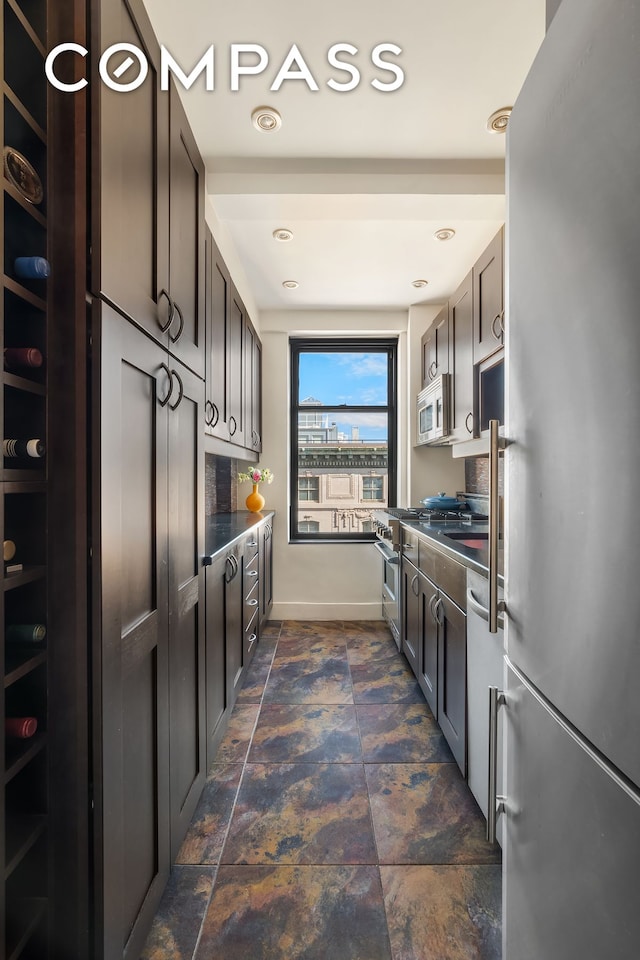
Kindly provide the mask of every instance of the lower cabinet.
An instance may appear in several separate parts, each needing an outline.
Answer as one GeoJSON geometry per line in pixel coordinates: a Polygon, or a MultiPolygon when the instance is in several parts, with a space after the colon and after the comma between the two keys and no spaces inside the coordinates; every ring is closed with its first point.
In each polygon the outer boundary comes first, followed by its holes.
{"type": "Polygon", "coordinates": [[[230,714],[258,643],[261,629],[271,610],[271,549],[272,521],[266,518],[238,541],[213,556],[205,557],[206,579],[206,732],[207,766],[213,762],[230,714]]]}
{"type": "Polygon", "coordinates": [[[94,516],[93,585],[96,606],[94,664],[94,771],[96,843],[97,954],[108,960],[123,957],[137,960],[169,874],[170,864],[195,808],[206,775],[204,731],[204,577],[200,562],[204,546],[204,448],[201,428],[205,384],[109,306],[94,305],[95,396],[93,512],[94,516]]]}
{"type": "Polygon", "coordinates": [[[413,532],[407,532],[407,543],[403,545],[418,562],[417,566],[403,554],[402,561],[401,596],[402,617],[401,647],[416,677],[427,702],[436,718],[462,772],[466,776],[467,766],[466,743],[467,716],[466,705],[466,631],[465,594],[461,584],[466,582],[464,567],[455,561],[430,549],[426,539],[418,538],[413,532]],[[444,591],[443,584],[455,594],[460,606],[444,591]],[[437,583],[439,574],[443,579],[437,583]]]}

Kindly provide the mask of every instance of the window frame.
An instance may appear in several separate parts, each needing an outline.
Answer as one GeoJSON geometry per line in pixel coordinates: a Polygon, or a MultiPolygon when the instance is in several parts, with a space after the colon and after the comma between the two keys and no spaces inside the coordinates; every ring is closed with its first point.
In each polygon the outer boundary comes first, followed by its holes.
{"type": "MultiPolygon", "coordinates": [[[[301,354],[312,353],[376,353],[387,354],[387,374],[388,402],[384,405],[362,405],[338,404],[313,407],[319,413],[339,410],[347,414],[356,413],[382,413],[387,415],[388,426],[387,437],[387,504],[392,505],[396,503],[398,453],[397,448],[398,431],[397,416],[398,403],[397,392],[398,338],[362,336],[345,338],[335,337],[296,337],[289,340],[291,378],[290,403],[290,477],[289,542],[294,543],[328,542],[333,543],[373,542],[376,538],[375,532],[353,533],[305,533],[298,530],[296,518],[301,507],[312,502],[299,500],[298,493],[299,470],[298,463],[299,412],[309,412],[299,404],[300,391],[299,372],[301,354]]],[[[383,509],[382,501],[371,500],[366,502],[383,509]]]]}

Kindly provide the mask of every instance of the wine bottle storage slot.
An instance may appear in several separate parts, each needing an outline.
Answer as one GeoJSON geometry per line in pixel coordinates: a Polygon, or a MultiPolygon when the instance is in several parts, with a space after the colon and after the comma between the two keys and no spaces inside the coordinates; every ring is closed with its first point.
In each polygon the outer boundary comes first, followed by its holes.
{"type": "MultiPolygon", "coordinates": [[[[7,809],[10,819],[14,821],[21,818],[42,818],[47,812],[46,769],[47,760],[46,751],[41,750],[34,757],[7,785],[6,790],[7,809]]],[[[5,829],[7,852],[10,845],[9,837],[10,829],[9,821],[5,829]]]]}
{"type": "MultiPolygon", "coordinates": [[[[19,453],[23,448],[23,444],[14,445],[10,443],[2,445],[3,479],[8,480],[43,480],[46,472],[46,439],[44,435],[46,423],[46,402],[43,396],[13,387],[10,383],[5,381],[4,392],[4,427],[3,436],[8,441],[15,440],[22,441],[41,440],[43,445],[35,447],[31,443],[28,448],[31,452],[43,451],[43,456],[32,456],[26,455],[10,456],[11,452],[19,453]]],[[[43,541],[43,526],[38,537],[43,541]]],[[[42,555],[42,551],[38,551],[38,556],[42,555]]],[[[45,562],[41,560],[33,562],[45,562]]]]}
{"type": "MultiPolygon", "coordinates": [[[[44,494],[5,494],[5,514],[4,539],[13,541],[16,546],[15,557],[9,562],[13,564],[22,564],[25,570],[33,566],[45,565],[46,559],[46,503],[44,494]]],[[[29,623],[34,619],[30,616],[29,623]]]]}
{"type": "MultiPolygon", "coordinates": [[[[46,147],[41,138],[33,127],[21,114],[9,97],[5,96],[4,103],[5,118],[4,131],[4,146],[13,148],[23,155],[36,172],[44,188],[46,181],[46,147]]],[[[36,208],[41,214],[46,214],[46,192],[41,202],[37,204],[36,208]]]]}
{"type": "Polygon", "coordinates": [[[12,195],[5,190],[5,249],[4,272],[18,283],[42,298],[46,298],[46,279],[28,279],[18,276],[15,269],[15,262],[17,258],[28,256],[46,258],[47,248],[47,241],[46,230],[34,217],[31,211],[26,209],[14,199],[12,195]]]}
{"type": "MultiPolygon", "coordinates": [[[[41,648],[47,644],[46,627],[46,584],[42,581],[28,584],[5,595],[5,628],[15,627],[28,624],[42,624],[45,628],[45,638],[37,643],[32,641],[26,646],[32,646],[34,650],[41,648]]],[[[7,650],[9,642],[13,648],[14,642],[7,639],[7,650]]]]}
{"type": "Polygon", "coordinates": [[[36,733],[40,734],[46,732],[47,722],[46,711],[43,707],[46,702],[46,665],[42,664],[38,669],[32,671],[5,690],[5,734],[8,752],[10,747],[20,746],[32,740],[36,733]],[[32,718],[36,723],[25,723],[17,724],[13,722],[18,718],[21,722],[32,718]]]}
{"type": "MultiPolygon", "coordinates": [[[[4,27],[4,79],[41,127],[46,127],[46,81],[44,81],[44,59],[43,54],[16,15],[11,4],[5,2],[4,7],[5,22],[4,27]],[[43,76],[43,83],[34,83],[34,78],[43,76]]],[[[33,25],[31,18],[27,16],[27,21],[33,25]]]]}
{"type": "Polygon", "coordinates": [[[9,4],[13,6],[16,10],[21,12],[39,39],[42,44],[46,44],[46,23],[45,8],[41,0],[8,0],[9,4]]]}
{"type": "Polygon", "coordinates": [[[5,288],[4,297],[4,348],[11,350],[30,348],[39,352],[42,358],[41,366],[28,365],[18,357],[13,360],[5,355],[4,369],[12,374],[39,384],[44,384],[46,379],[46,334],[44,314],[21,297],[5,288]]]}
{"type": "Polygon", "coordinates": [[[43,899],[30,897],[17,900],[7,904],[7,947],[6,956],[7,960],[15,960],[19,957],[23,960],[31,960],[46,955],[46,938],[45,923],[47,902],[43,899]]]}

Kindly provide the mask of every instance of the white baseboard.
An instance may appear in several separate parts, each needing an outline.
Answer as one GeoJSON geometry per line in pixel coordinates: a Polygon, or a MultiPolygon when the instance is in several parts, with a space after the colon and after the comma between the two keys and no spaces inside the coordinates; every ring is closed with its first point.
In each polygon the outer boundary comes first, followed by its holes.
{"type": "Polygon", "coordinates": [[[381,602],[355,603],[311,603],[289,602],[274,602],[269,618],[271,620],[382,620],[381,602]]]}

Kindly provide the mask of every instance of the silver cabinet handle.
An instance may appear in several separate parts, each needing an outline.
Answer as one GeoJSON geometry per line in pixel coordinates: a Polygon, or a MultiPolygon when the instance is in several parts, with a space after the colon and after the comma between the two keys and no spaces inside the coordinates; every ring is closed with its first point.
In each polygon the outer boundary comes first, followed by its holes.
{"type": "Polygon", "coordinates": [[[473,412],[469,412],[465,420],[465,428],[469,434],[473,434],[473,412]],[[471,425],[469,425],[469,421],[471,418],[471,425]]]}
{"type": "Polygon", "coordinates": [[[163,288],[158,295],[157,302],[159,304],[162,297],[166,297],[169,305],[169,313],[167,322],[163,325],[158,316],[157,320],[161,332],[164,333],[170,328],[174,318],[175,308],[174,303],[167,291],[163,288]]]}
{"type": "Polygon", "coordinates": [[[498,757],[497,753],[498,727],[498,710],[500,706],[506,703],[504,693],[494,686],[489,686],[489,730],[488,753],[488,809],[486,837],[488,842],[495,843],[496,837],[496,825],[497,817],[505,811],[505,796],[497,796],[497,771],[498,757]]]}
{"type": "Polygon", "coordinates": [[[249,638],[248,649],[250,649],[257,639],[257,635],[254,633],[252,634],[251,634],[249,638]]]}
{"type": "Polygon", "coordinates": [[[436,622],[439,626],[442,626],[445,620],[440,618],[443,611],[444,607],[443,602],[441,598],[437,598],[434,604],[433,608],[434,614],[434,618],[436,622]]]}
{"type": "Polygon", "coordinates": [[[171,377],[175,376],[178,382],[179,389],[179,393],[178,398],[174,403],[170,403],[169,406],[171,410],[175,410],[178,407],[182,400],[184,395],[184,387],[183,382],[179,374],[174,370],[171,371],[171,377]]]}
{"type": "Polygon", "coordinates": [[[430,598],[428,606],[431,616],[433,620],[437,623],[437,619],[436,614],[434,609],[434,605],[437,599],[437,593],[430,598]]]}
{"type": "Polygon", "coordinates": [[[437,369],[437,365],[436,361],[433,361],[430,366],[429,369],[429,377],[430,379],[434,379],[436,374],[437,369]]]}
{"type": "MultiPolygon", "coordinates": [[[[466,596],[467,608],[471,610],[487,622],[489,621],[489,610],[480,603],[474,595],[472,590],[468,588],[466,596]]],[[[498,616],[498,628],[501,629],[504,627],[504,617],[498,616]]]]}
{"type": "Polygon", "coordinates": [[[247,601],[247,605],[251,605],[251,606],[259,604],[257,599],[251,599],[247,601]]]}
{"type": "Polygon", "coordinates": [[[247,541],[247,546],[254,547],[258,545],[257,540],[247,541]]]}
{"type": "Polygon", "coordinates": [[[229,427],[229,432],[232,437],[237,429],[237,422],[234,416],[230,416],[228,421],[229,427]]]}
{"type": "Polygon", "coordinates": [[[178,304],[173,300],[173,305],[179,317],[179,326],[178,331],[174,338],[169,331],[169,337],[171,341],[175,344],[179,339],[183,333],[184,325],[184,317],[182,312],[178,304]]]}
{"type": "Polygon", "coordinates": [[[159,399],[160,406],[163,407],[168,403],[171,396],[173,392],[173,380],[172,373],[170,369],[165,362],[161,362],[160,366],[166,373],[169,379],[169,387],[168,392],[165,398],[161,400],[159,399]]]}
{"type": "Polygon", "coordinates": [[[418,574],[415,574],[412,579],[410,584],[412,592],[413,592],[416,597],[419,595],[419,589],[414,586],[418,582],[419,576],[418,574]]]}
{"type": "Polygon", "coordinates": [[[492,334],[496,340],[501,340],[502,335],[504,331],[504,326],[503,319],[504,311],[502,311],[494,317],[491,326],[491,330],[492,334]],[[498,332],[496,332],[496,324],[498,324],[498,332]]]}
{"type": "Polygon", "coordinates": [[[246,572],[247,576],[258,576],[258,571],[256,570],[247,570],[246,572]]]}

